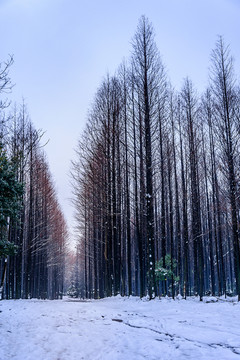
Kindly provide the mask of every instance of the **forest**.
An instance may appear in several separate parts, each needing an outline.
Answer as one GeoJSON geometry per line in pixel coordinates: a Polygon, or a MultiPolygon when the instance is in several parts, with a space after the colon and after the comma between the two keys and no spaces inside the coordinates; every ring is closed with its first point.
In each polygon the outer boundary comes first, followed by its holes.
{"type": "Polygon", "coordinates": [[[11,108],[5,94],[11,91],[13,85],[9,73],[14,60],[11,56],[0,64],[0,288],[0,298],[11,299],[25,298],[58,299],[66,293],[67,275],[66,266],[71,267],[71,285],[67,294],[81,298],[96,299],[117,295],[146,297],[151,300],[157,296],[198,296],[201,301],[205,295],[237,295],[240,301],[240,251],[239,246],[240,208],[240,88],[234,70],[234,64],[230,49],[221,36],[216,39],[216,44],[210,55],[209,85],[200,95],[191,80],[185,77],[180,91],[175,90],[171,84],[155,41],[154,29],[149,19],[142,15],[132,42],[131,56],[122,63],[113,75],[108,74],[100,84],[88,113],[85,129],[77,143],[75,160],[72,161],[71,174],[76,225],[74,232],[77,239],[76,254],[72,256],[68,255],[68,232],[66,222],[57,198],[57,194],[44,149],[43,131],[35,129],[24,102],[11,108]]]}
{"type": "Polygon", "coordinates": [[[31,120],[24,102],[19,106],[15,105],[10,111],[10,104],[5,95],[10,92],[13,86],[9,73],[13,62],[14,57],[10,56],[5,62],[0,63],[0,192],[0,299],[26,299],[31,298],[48,299],[57,299],[62,297],[64,282],[64,269],[67,239],[67,228],[63,213],[59,205],[55,188],[43,148],[42,139],[44,134],[42,130],[36,130],[31,120]]]}
{"type": "Polygon", "coordinates": [[[141,16],[132,43],[132,50],[129,60],[123,62],[113,76],[107,75],[100,85],[88,114],[86,126],[76,146],[76,158],[72,165],[73,199],[75,208],[76,232],[78,238],[76,260],[72,277],[75,296],[95,299],[114,295],[147,297],[151,299],[157,296],[199,296],[200,300],[206,295],[237,295],[240,301],[240,263],[239,240],[240,212],[239,188],[240,158],[240,91],[229,46],[225,44],[224,38],[219,36],[210,56],[209,85],[201,95],[189,78],[184,78],[181,91],[176,91],[171,84],[156,44],[153,26],[146,16],[141,16]]]}

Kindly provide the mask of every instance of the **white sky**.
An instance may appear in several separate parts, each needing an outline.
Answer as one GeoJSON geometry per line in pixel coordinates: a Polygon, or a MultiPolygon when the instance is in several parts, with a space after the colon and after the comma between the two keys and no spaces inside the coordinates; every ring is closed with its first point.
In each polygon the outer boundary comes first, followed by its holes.
{"type": "Polygon", "coordinates": [[[114,73],[124,57],[129,57],[131,49],[131,41],[137,26],[138,20],[143,13],[152,21],[156,34],[156,41],[172,83],[179,90],[184,77],[189,76],[198,90],[202,91],[207,83],[210,54],[215,45],[217,35],[223,35],[226,42],[230,44],[232,54],[235,59],[235,68],[238,76],[240,72],[240,0],[114,0],[0,0],[0,62],[6,60],[9,54],[14,54],[15,62],[11,71],[12,80],[16,85],[11,96],[11,100],[21,103],[24,96],[32,120],[36,127],[46,131],[45,139],[51,139],[45,148],[47,153],[51,171],[55,180],[60,202],[70,227],[73,223],[73,210],[70,203],[71,189],[69,182],[70,161],[74,158],[74,148],[86,121],[87,112],[98,86],[107,72],[114,73]]]}

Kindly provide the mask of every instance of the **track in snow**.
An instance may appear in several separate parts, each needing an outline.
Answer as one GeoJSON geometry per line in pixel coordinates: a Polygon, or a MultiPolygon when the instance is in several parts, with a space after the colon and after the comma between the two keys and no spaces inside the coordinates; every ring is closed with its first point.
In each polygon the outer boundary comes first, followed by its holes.
{"type": "Polygon", "coordinates": [[[81,359],[122,360],[148,359],[153,360],[190,359],[209,360],[218,358],[222,360],[240,359],[240,329],[239,325],[240,313],[240,304],[227,302],[201,303],[194,299],[175,301],[169,299],[157,300],[149,302],[135,298],[122,298],[118,297],[93,301],[66,300],[60,301],[20,300],[0,301],[0,360],[31,360],[35,359],[44,360],[77,360],[81,359]]]}

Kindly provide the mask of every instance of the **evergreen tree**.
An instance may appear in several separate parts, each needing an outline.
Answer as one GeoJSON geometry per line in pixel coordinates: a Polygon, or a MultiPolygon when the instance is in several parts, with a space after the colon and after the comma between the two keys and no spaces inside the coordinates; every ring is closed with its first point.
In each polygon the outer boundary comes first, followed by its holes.
{"type": "Polygon", "coordinates": [[[8,241],[9,237],[9,225],[16,217],[20,208],[20,203],[19,199],[23,191],[23,186],[16,180],[16,176],[13,161],[8,160],[6,153],[1,144],[0,145],[0,257],[5,257],[11,255],[15,253],[16,248],[13,243],[8,241]]]}
{"type": "Polygon", "coordinates": [[[22,185],[16,180],[16,176],[14,166],[14,162],[8,160],[7,156],[2,144],[0,142],[0,258],[3,257],[5,258],[2,274],[0,286],[0,300],[2,299],[2,295],[6,272],[7,264],[7,259],[9,255],[14,255],[18,248],[13,243],[9,241],[10,235],[10,223],[12,223],[16,217],[18,213],[20,206],[20,198],[23,191],[22,185]]]}

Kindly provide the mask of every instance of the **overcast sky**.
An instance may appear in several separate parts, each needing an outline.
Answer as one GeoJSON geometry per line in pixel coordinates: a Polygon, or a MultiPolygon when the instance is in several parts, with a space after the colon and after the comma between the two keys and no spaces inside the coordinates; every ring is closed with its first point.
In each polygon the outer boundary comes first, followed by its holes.
{"type": "Polygon", "coordinates": [[[218,35],[223,35],[226,43],[230,44],[231,52],[235,59],[235,69],[239,79],[240,70],[240,0],[92,0],[0,0],[0,62],[6,60],[9,54],[13,54],[15,62],[11,70],[11,78],[16,85],[11,96],[11,100],[21,103],[24,97],[31,118],[36,128],[46,130],[45,139],[51,139],[45,148],[56,185],[61,206],[70,227],[73,223],[73,210],[70,204],[71,191],[69,175],[71,160],[74,156],[74,148],[86,122],[87,113],[97,89],[107,72],[113,74],[123,59],[129,57],[131,50],[131,41],[141,15],[146,15],[153,24],[156,34],[156,42],[172,83],[176,89],[180,89],[184,77],[189,76],[200,93],[205,87],[208,80],[208,70],[211,51],[214,47],[218,35]]]}

